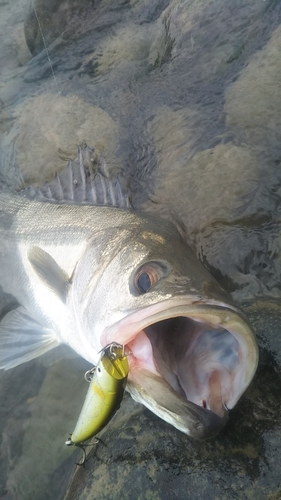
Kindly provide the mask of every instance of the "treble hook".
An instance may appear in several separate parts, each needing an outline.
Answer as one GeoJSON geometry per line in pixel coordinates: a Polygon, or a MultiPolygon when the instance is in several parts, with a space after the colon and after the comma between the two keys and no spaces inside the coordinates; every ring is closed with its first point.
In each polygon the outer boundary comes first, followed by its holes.
{"type": "MultiPolygon", "coordinates": [[[[82,461],[76,462],[74,463],[79,466],[83,466],[85,464],[86,460],[86,455],[85,446],[88,446],[83,443],[78,443],[74,445],[79,448],[81,449],[83,454],[82,457],[82,461]]],[[[71,439],[71,435],[65,442],[65,443],[67,446],[71,446],[74,444],[71,439]]]]}
{"type": "Polygon", "coordinates": [[[86,460],[86,454],[85,445],[79,444],[80,445],[75,445],[80,448],[81,448],[83,454],[82,457],[82,461],[76,462],[75,463],[76,465],[81,466],[85,466],[86,460]]]}
{"type": "Polygon", "coordinates": [[[79,466],[84,466],[87,460],[86,452],[85,448],[88,446],[92,446],[98,442],[102,442],[99,438],[95,437],[95,441],[90,443],[86,443],[82,442],[83,443],[73,443],[71,439],[71,434],[70,436],[65,442],[65,443],[67,446],[71,446],[73,445],[81,449],[82,451],[82,461],[76,462],[74,463],[79,466]]]}

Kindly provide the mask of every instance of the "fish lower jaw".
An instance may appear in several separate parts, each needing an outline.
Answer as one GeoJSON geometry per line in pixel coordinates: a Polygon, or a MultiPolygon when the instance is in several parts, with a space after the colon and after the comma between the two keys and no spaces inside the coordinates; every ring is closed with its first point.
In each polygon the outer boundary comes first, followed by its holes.
{"type": "Polygon", "coordinates": [[[255,372],[258,359],[258,352],[255,338],[248,325],[237,312],[223,307],[193,305],[187,304],[178,306],[175,302],[167,303],[167,301],[129,315],[105,331],[102,341],[104,345],[113,341],[122,343],[127,347],[129,363],[128,389],[136,400],[140,401],[162,418],[168,421],[164,414],[175,415],[174,426],[182,430],[185,426],[184,421],[179,424],[176,415],[180,404],[180,411],[189,422],[186,426],[186,434],[194,435],[190,428],[190,421],[192,430],[195,425],[204,427],[204,437],[214,435],[214,427],[209,421],[215,422],[215,428],[219,428],[226,420],[227,410],[233,408],[249,384],[255,372]],[[160,397],[155,391],[155,387],[166,395],[160,397]],[[157,384],[150,381],[157,380],[157,384]],[[142,373],[146,373],[145,379],[142,373]]]}
{"type": "MultiPolygon", "coordinates": [[[[203,436],[197,436],[198,431],[194,434],[194,425],[202,425],[197,420],[197,412],[204,411],[206,412],[205,418],[209,427],[208,431],[204,427],[204,437],[209,437],[208,433],[215,434],[214,427],[209,422],[209,415],[212,421],[215,420],[215,428],[221,428],[228,417],[226,402],[228,398],[226,384],[222,382],[227,378],[219,369],[215,369],[205,376],[209,379],[203,390],[197,390],[191,394],[184,393],[184,389],[180,387],[175,382],[161,373],[161,367],[157,366],[154,359],[152,345],[144,331],[140,331],[132,341],[127,344],[129,366],[128,389],[134,399],[146,406],[164,420],[189,436],[201,439],[203,436]],[[183,416],[179,417],[176,407],[179,402],[184,406],[190,404],[195,415],[192,424],[190,424],[190,418],[183,413],[188,413],[189,410],[181,409],[183,416]],[[165,391],[165,397],[163,403],[159,397],[159,390],[165,391]],[[155,380],[158,380],[157,394],[153,393],[155,380]],[[218,417],[217,421],[214,417],[214,415],[218,417]],[[174,402],[177,397],[178,401],[174,402]]],[[[178,377],[174,374],[175,379],[178,377]]]]}
{"type": "MultiPolygon", "coordinates": [[[[159,417],[174,427],[192,438],[200,440],[214,437],[224,426],[228,419],[228,413],[225,407],[221,408],[219,415],[203,406],[198,405],[184,398],[171,387],[159,373],[157,375],[144,369],[139,368],[129,374],[126,388],[136,402],[143,404],[159,417]]],[[[219,400],[215,402],[219,405],[219,400]]],[[[213,380],[212,383],[217,383],[213,380]]]]}
{"type": "Polygon", "coordinates": [[[171,367],[170,371],[167,367],[167,359],[165,365],[158,353],[154,359],[153,347],[148,335],[144,330],[137,334],[133,340],[126,345],[128,351],[129,367],[129,377],[133,379],[133,375],[136,370],[140,371],[145,370],[151,374],[162,378],[169,384],[172,389],[187,400],[203,408],[211,411],[222,417],[224,416],[226,409],[230,407],[230,402],[232,395],[232,378],[231,373],[217,362],[208,359],[207,354],[196,360],[193,358],[192,363],[187,359],[184,366],[171,367]],[[181,372],[185,369],[184,375],[177,376],[176,370],[181,372]],[[187,378],[189,383],[185,384],[187,378]]]}
{"type": "Polygon", "coordinates": [[[193,390],[191,393],[185,392],[183,387],[177,385],[179,380],[174,373],[175,382],[171,380],[171,376],[165,378],[165,373],[161,374],[161,366],[157,365],[154,359],[152,345],[145,331],[140,331],[132,341],[127,344],[129,367],[129,380],[134,381],[134,375],[136,371],[140,372],[145,371],[150,374],[151,377],[155,376],[160,377],[168,383],[172,389],[187,401],[195,404],[200,407],[211,411],[220,417],[224,418],[230,395],[231,382],[230,375],[227,370],[215,367],[209,373],[205,373],[203,384],[201,379],[201,387],[197,386],[197,391],[193,390]]]}
{"type": "MultiPolygon", "coordinates": [[[[188,402],[190,402],[201,408],[211,411],[223,419],[227,410],[230,409],[229,401],[231,397],[229,394],[229,389],[223,381],[224,379],[224,374],[219,370],[215,370],[210,373],[207,387],[197,393],[189,394],[183,393],[183,391],[178,391],[173,388],[173,386],[170,386],[171,390],[176,392],[182,399],[182,397],[188,402]]],[[[157,376],[166,382],[166,380],[158,370],[155,365],[153,358],[149,357],[150,361],[135,357],[134,346],[132,349],[132,342],[127,346],[129,349],[129,353],[128,357],[129,361],[129,381],[133,384],[135,379],[134,375],[136,371],[140,372],[145,371],[152,377],[157,376]]]]}

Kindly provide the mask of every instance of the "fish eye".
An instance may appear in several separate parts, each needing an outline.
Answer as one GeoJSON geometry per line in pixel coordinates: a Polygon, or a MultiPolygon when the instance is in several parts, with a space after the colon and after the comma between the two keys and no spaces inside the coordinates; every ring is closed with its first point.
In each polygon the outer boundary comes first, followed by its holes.
{"type": "Polygon", "coordinates": [[[134,283],[137,290],[141,295],[149,291],[157,282],[162,276],[162,274],[160,271],[160,267],[155,265],[149,264],[145,264],[136,274],[134,279],[134,283]]]}

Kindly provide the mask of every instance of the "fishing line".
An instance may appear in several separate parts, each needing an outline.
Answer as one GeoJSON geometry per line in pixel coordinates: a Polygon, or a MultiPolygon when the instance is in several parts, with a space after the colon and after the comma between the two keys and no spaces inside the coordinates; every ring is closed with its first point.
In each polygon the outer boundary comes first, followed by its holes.
{"type": "Polygon", "coordinates": [[[61,93],[58,86],[56,77],[49,53],[46,42],[43,32],[41,24],[39,20],[38,14],[36,9],[35,6],[34,0],[32,0],[32,4],[34,12],[38,25],[40,33],[42,38],[46,53],[50,66],[56,89],[59,95],[61,95],[61,93]]]}
{"type": "MultiPolygon", "coordinates": [[[[35,0],[31,0],[32,7],[37,21],[40,33],[44,46],[44,47],[47,57],[51,70],[52,76],[56,90],[58,95],[61,96],[61,92],[59,89],[58,82],[51,59],[46,40],[43,31],[42,27],[35,4],[35,0]]],[[[112,162],[108,164],[104,163],[103,170],[104,168],[105,177],[110,178],[108,170],[109,165],[110,166],[116,166],[116,163],[112,162]]],[[[69,126],[69,119],[67,115],[65,123],[69,126]]],[[[117,166],[119,166],[118,162],[117,166]]]]}

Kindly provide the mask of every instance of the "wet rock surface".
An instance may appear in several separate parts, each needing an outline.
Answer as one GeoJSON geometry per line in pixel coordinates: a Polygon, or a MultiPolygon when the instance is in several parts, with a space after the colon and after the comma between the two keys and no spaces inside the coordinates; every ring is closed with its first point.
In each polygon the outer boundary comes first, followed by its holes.
{"type": "Polygon", "coordinates": [[[78,22],[87,15],[87,11],[94,5],[92,0],[82,0],[77,1],[73,0],[36,0],[30,2],[25,16],[24,29],[26,42],[32,56],[36,55],[45,49],[45,45],[49,46],[53,41],[63,33],[65,34],[71,30],[71,26],[78,22]],[[38,18],[40,21],[40,26],[38,23],[38,18]]]}
{"type": "MultiPolygon", "coordinates": [[[[102,441],[90,450],[85,468],[74,468],[81,451],[65,448],[64,442],[74,425],[86,391],[83,376],[87,364],[78,360],[60,361],[50,367],[39,360],[0,375],[0,417],[1,445],[0,497],[7,500],[87,499],[136,498],[143,499],[198,498],[277,499],[281,497],[280,474],[281,430],[280,412],[281,314],[279,305],[281,292],[280,219],[281,184],[280,171],[281,152],[280,121],[281,86],[280,43],[281,4],[272,0],[225,0],[189,2],[171,1],[64,1],[36,0],[33,5],[24,0],[0,3],[0,184],[13,190],[31,183],[43,183],[75,156],[77,144],[86,141],[104,156],[109,173],[121,170],[129,181],[133,203],[136,208],[173,220],[208,269],[244,308],[258,334],[261,357],[256,378],[231,415],[226,429],[213,440],[201,444],[192,441],[126,397],[120,410],[101,435],[102,441]]],[[[9,297],[2,297],[0,311],[9,306],[9,297]]]]}
{"type": "MultiPolygon", "coordinates": [[[[1,444],[0,448],[1,456],[0,495],[2,499],[52,499],[61,497],[67,485],[68,474],[75,462],[72,449],[67,448],[64,443],[76,421],[76,409],[77,401],[82,405],[86,390],[83,375],[89,365],[82,359],[62,359],[49,366],[50,358],[44,356],[40,359],[18,367],[7,372],[1,372],[0,387],[1,410],[0,414],[1,444]]],[[[55,354],[51,361],[57,360],[55,354]]]]}

